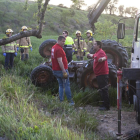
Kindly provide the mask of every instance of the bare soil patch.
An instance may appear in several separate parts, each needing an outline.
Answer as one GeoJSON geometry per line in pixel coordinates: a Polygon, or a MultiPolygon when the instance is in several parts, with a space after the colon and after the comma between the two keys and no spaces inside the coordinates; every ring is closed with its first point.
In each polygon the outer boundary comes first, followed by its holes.
{"type": "MultiPolygon", "coordinates": [[[[113,138],[117,138],[118,128],[118,112],[117,108],[111,107],[112,108],[108,111],[100,111],[99,112],[98,107],[87,106],[83,108],[86,109],[89,114],[93,116],[98,120],[99,124],[97,129],[99,132],[100,136],[104,139],[105,136],[111,136],[113,138]]],[[[136,121],[136,113],[133,111],[125,110],[127,111],[122,111],[121,114],[121,133],[124,135],[128,132],[134,129],[139,128],[140,128],[140,126],[136,121]]]]}

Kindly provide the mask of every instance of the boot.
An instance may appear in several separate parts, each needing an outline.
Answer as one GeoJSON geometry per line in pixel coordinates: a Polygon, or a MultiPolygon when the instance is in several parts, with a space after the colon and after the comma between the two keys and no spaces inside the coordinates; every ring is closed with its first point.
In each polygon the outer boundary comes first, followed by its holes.
{"type": "Polygon", "coordinates": [[[25,54],[25,59],[28,60],[29,56],[29,54],[25,54]]]}
{"type": "Polygon", "coordinates": [[[24,61],[24,54],[21,54],[21,60],[24,61]]]}
{"type": "Polygon", "coordinates": [[[83,60],[83,57],[80,57],[80,60],[83,60]]]}

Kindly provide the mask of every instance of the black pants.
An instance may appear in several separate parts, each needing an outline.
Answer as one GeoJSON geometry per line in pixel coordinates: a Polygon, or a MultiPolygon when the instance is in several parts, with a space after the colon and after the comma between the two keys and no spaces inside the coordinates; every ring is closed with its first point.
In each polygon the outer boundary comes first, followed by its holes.
{"type": "Polygon", "coordinates": [[[5,69],[12,68],[13,67],[14,57],[14,53],[6,53],[5,62],[5,66],[4,64],[5,69]],[[10,62],[10,66],[9,64],[10,62]]]}
{"type": "Polygon", "coordinates": [[[103,102],[103,106],[107,108],[108,110],[110,108],[110,104],[108,92],[108,87],[106,87],[108,84],[108,75],[98,75],[100,76],[96,76],[98,85],[100,90],[101,99],[103,102]]]}
{"type": "Polygon", "coordinates": [[[66,51],[65,49],[66,56],[68,63],[72,61],[72,50],[67,49],[66,51]]]}

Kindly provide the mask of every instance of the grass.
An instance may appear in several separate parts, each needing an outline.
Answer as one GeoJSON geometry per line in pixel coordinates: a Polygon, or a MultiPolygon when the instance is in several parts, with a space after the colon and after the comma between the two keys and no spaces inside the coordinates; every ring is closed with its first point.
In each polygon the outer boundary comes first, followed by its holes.
{"type": "MultiPolygon", "coordinates": [[[[73,95],[74,100],[76,104],[75,107],[70,107],[66,100],[62,103],[59,102],[58,97],[58,88],[56,83],[51,83],[48,87],[44,88],[35,87],[35,86],[31,84],[30,75],[31,71],[41,63],[47,61],[41,57],[38,51],[40,44],[47,39],[57,39],[57,36],[49,36],[43,35],[42,39],[38,39],[34,37],[31,37],[33,52],[29,51],[30,59],[26,62],[20,61],[20,53],[15,57],[14,62],[15,67],[11,70],[5,71],[3,67],[4,63],[4,56],[0,55],[0,64],[1,69],[0,74],[0,120],[0,137],[4,136],[10,140],[15,139],[23,140],[24,139],[31,139],[29,140],[40,139],[45,140],[46,138],[52,140],[52,139],[75,140],[80,140],[84,139],[93,140],[93,138],[96,140],[100,139],[96,131],[98,125],[98,121],[85,110],[77,110],[80,106],[84,106],[88,105],[97,106],[100,104],[100,97],[96,90],[91,90],[87,88],[85,91],[81,91],[81,90],[77,88],[77,84],[73,81],[71,81],[71,88],[73,95]],[[55,96],[51,94],[54,92],[55,96]]],[[[109,93],[111,104],[111,106],[116,106],[116,98],[117,96],[116,89],[110,88],[109,93]]],[[[75,55],[72,59],[76,60],[75,55]]],[[[0,37],[4,36],[1,33],[0,37]]],[[[1,49],[0,52],[2,54],[1,49]]]]}

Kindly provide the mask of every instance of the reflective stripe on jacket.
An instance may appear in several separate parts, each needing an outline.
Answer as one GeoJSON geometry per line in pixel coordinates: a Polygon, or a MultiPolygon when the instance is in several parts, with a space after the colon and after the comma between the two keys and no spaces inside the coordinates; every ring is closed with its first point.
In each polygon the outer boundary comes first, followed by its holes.
{"type": "Polygon", "coordinates": [[[71,37],[67,36],[65,41],[64,48],[67,49],[72,50],[72,47],[74,43],[73,39],[71,37]]]}
{"type": "Polygon", "coordinates": [[[14,42],[16,41],[12,42],[8,44],[2,46],[2,49],[3,53],[13,53],[17,52],[16,47],[16,43],[14,42]]]}
{"type": "Polygon", "coordinates": [[[80,49],[82,51],[86,50],[85,51],[87,50],[87,46],[85,40],[81,37],[77,38],[75,38],[74,41],[75,46],[75,50],[80,49]]]}
{"type": "Polygon", "coordinates": [[[31,48],[32,47],[30,39],[30,37],[24,37],[20,39],[19,40],[19,47],[22,48],[29,48],[30,47],[31,48]]]}
{"type": "Polygon", "coordinates": [[[86,39],[88,40],[86,40],[87,46],[87,51],[89,52],[91,48],[92,48],[95,41],[95,40],[92,36],[86,39]]]}

